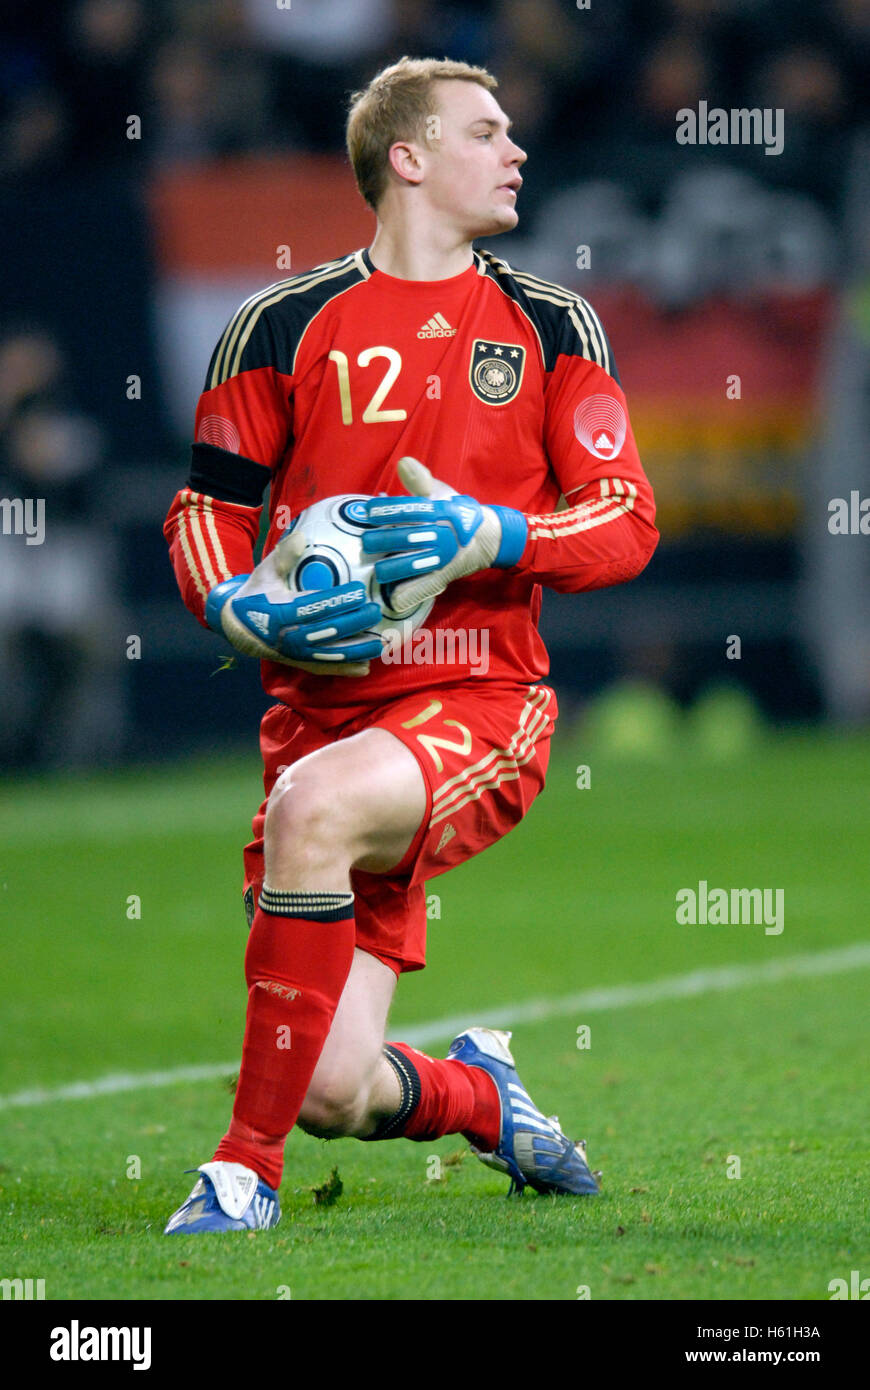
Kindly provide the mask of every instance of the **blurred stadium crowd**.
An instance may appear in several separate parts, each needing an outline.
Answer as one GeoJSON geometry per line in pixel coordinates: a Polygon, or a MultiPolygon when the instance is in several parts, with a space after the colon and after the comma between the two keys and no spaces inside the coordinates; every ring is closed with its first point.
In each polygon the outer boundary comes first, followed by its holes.
{"type": "MultiPolygon", "coordinates": [[[[111,374],[120,360],[159,380],[155,332],[153,247],[143,211],[142,185],[157,173],[241,155],[341,151],[347,94],[402,53],[460,58],[487,65],[499,78],[498,96],[529,156],[520,231],[492,248],[541,275],[577,286],[576,242],[591,246],[591,270],[582,287],[633,287],[668,316],[720,294],[738,300],[776,288],[801,295],[844,286],[866,266],[850,245],[849,208],[870,116],[870,0],[786,5],[770,0],[593,0],[587,10],[572,0],[219,0],[77,0],[51,8],[5,0],[0,65],[0,197],[5,308],[0,323],[0,496],[43,496],[54,520],[43,547],[8,546],[0,574],[0,657],[7,672],[0,718],[0,763],[83,762],[135,749],[138,720],[116,658],[124,604],[149,584],[167,585],[155,554],[130,573],[112,555],[104,517],[120,468],[140,467],[128,476],[128,522],[152,468],[183,467],[184,442],[160,403],[132,418],[111,374]],[[787,133],[783,153],[771,158],[758,143],[708,149],[690,161],[675,139],[675,113],[704,101],[713,106],[783,108],[787,133]],[[134,149],[125,131],[133,112],[148,136],[134,149]]],[[[772,699],[774,714],[813,714],[837,703],[807,676],[795,700],[772,699]]],[[[785,575],[795,557],[781,550],[769,562],[785,575]]]]}
{"type": "Polygon", "coordinates": [[[48,12],[23,0],[7,0],[3,65],[2,172],[5,178],[125,159],[120,136],[128,112],[139,112],[156,133],[149,138],[148,158],[158,164],[248,149],[341,149],[346,93],[401,53],[447,55],[489,65],[499,76],[501,105],[511,112],[524,146],[567,182],[611,171],[647,206],[656,204],[679,165],[673,138],[675,111],[710,97],[726,108],[757,105],[788,110],[789,139],[781,157],[758,164],[763,152],[750,146],[732,151],[734,161],[780,186],[808,193],[830,209],[837,206],[849,131],[869,116],[870,2],[859,0],[784,5],[771,0],[590,0],[588,10],[570,0],[297,0],[285,5],[259,0],[77,0],[48,12]]]}

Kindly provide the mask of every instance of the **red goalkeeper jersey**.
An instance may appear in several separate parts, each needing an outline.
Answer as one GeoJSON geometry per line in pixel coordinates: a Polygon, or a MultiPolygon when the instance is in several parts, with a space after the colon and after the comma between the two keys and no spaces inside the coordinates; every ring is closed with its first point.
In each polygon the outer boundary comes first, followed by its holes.
{"type": "MultiPolygon", "coordinates": [[[[561,591],[583,591],[627,581],[643,570],[657,544],[652,491],[641,466],[609,342],[593,309],[580,296],[508,265],[488,252],[475,252],[470,269],[439,281],[407,281],[387,275],[362,250],[271,286],[248,299],[229,323],[214,352],[198,408],[190,480],[173,501],[164,527],[183,600],[202,623],[207,593],[222,580],[251,570],[266,485],[271,484],[266,552],[275,545],[290,518],[317,500],[341,493],[402,493],[395,466],[405,454],[420,460],[460,493],[517,509],[528,516],[528,540],[519,562],[510,569],[490,569],[451,584],[436,601],[425,628],[488,633],[488,680],[530,683],[546,675],[550,664],[537,627],[542,584],[561,591]]],[[[480,670],[478,646],[475,664],[374,661],[368,678],[316,676],[268,660],[261,665],[265,691],[325,728],[399,695],[465,679],[480,670]]]]}

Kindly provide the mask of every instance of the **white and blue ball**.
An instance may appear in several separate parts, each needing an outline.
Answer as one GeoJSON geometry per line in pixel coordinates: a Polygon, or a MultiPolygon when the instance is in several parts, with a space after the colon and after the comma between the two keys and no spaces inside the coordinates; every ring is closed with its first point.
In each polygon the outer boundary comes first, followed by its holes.
{"type": "Polygon", "coordinates": [[[330,497],[313,504],[293,519],[285,534],[300,529],[306,537],[305,548],[287,576],[287,586],[299,593],[326,590],[352,581],[365,584],[367,597],[381,606],[385,617],[369,631],[382,636],[389,634],[389,649],[398,649],[413,632],[424,623],[434,605],[434,599],[427,600],[409,613],[399,616],[390,608],[389,591],[380,585],[375,572],[376,557],[366,554],[362,547],[362,536],[367,528],[361,509],[368,496],[362,493],[330,497]]]}

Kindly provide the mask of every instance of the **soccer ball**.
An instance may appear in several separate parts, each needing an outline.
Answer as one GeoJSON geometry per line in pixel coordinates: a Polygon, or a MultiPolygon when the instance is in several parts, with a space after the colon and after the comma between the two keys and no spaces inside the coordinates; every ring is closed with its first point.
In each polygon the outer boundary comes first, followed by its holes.
{"type": "Polygon", "coordinates": [[[370,556],[362,550],[362,536],[366,529],[361,506],[369,497],[360,493],[332,497],[313,504],[294,518],[284,534],[300,529],[306,537],[306,546],[287,576],[287,585],[296,592],[319,591],[353,581],[365,584],[367,598],[380,604],[384,614],[383,620],[367,631],[388,638],[385,652],[397,652],[414,631],[424,623],[434,605],[434,599],[427,600],[409,613],[399,616],[391,609],[389,601],[392,586],[382,586],[375,575],[375,561],[382,556],[370,556]]]}

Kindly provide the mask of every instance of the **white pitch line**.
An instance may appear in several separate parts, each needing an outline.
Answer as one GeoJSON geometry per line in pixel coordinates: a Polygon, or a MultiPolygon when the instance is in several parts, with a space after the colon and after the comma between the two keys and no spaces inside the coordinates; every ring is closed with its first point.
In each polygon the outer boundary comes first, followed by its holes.
{"type": "MultiPolygon", "coordinates": [[[[416,1047],[453,1036],[471,1025],[507,1028],[573,1014],[579,1015],[620,1009],[694,997],[796,978],[811,978],[848,972],[870,966],[870,941],[822,952],[804,954],[757,964],[723,966],[650,981],[592,989],[558,997],[533,999],[395,1029],[396,1037],[416,1047]]],[[[40,1106],[67,1100],[88,1099],[108,1095],[230,1076],[238,1071],[238,1059],[216,1064],[190,1065],[143,1073],[112,1073],[91,1081],[82,1081],[51,1089],[33,1088],[0,1098],[0,1109],[40,1106]]]]}

